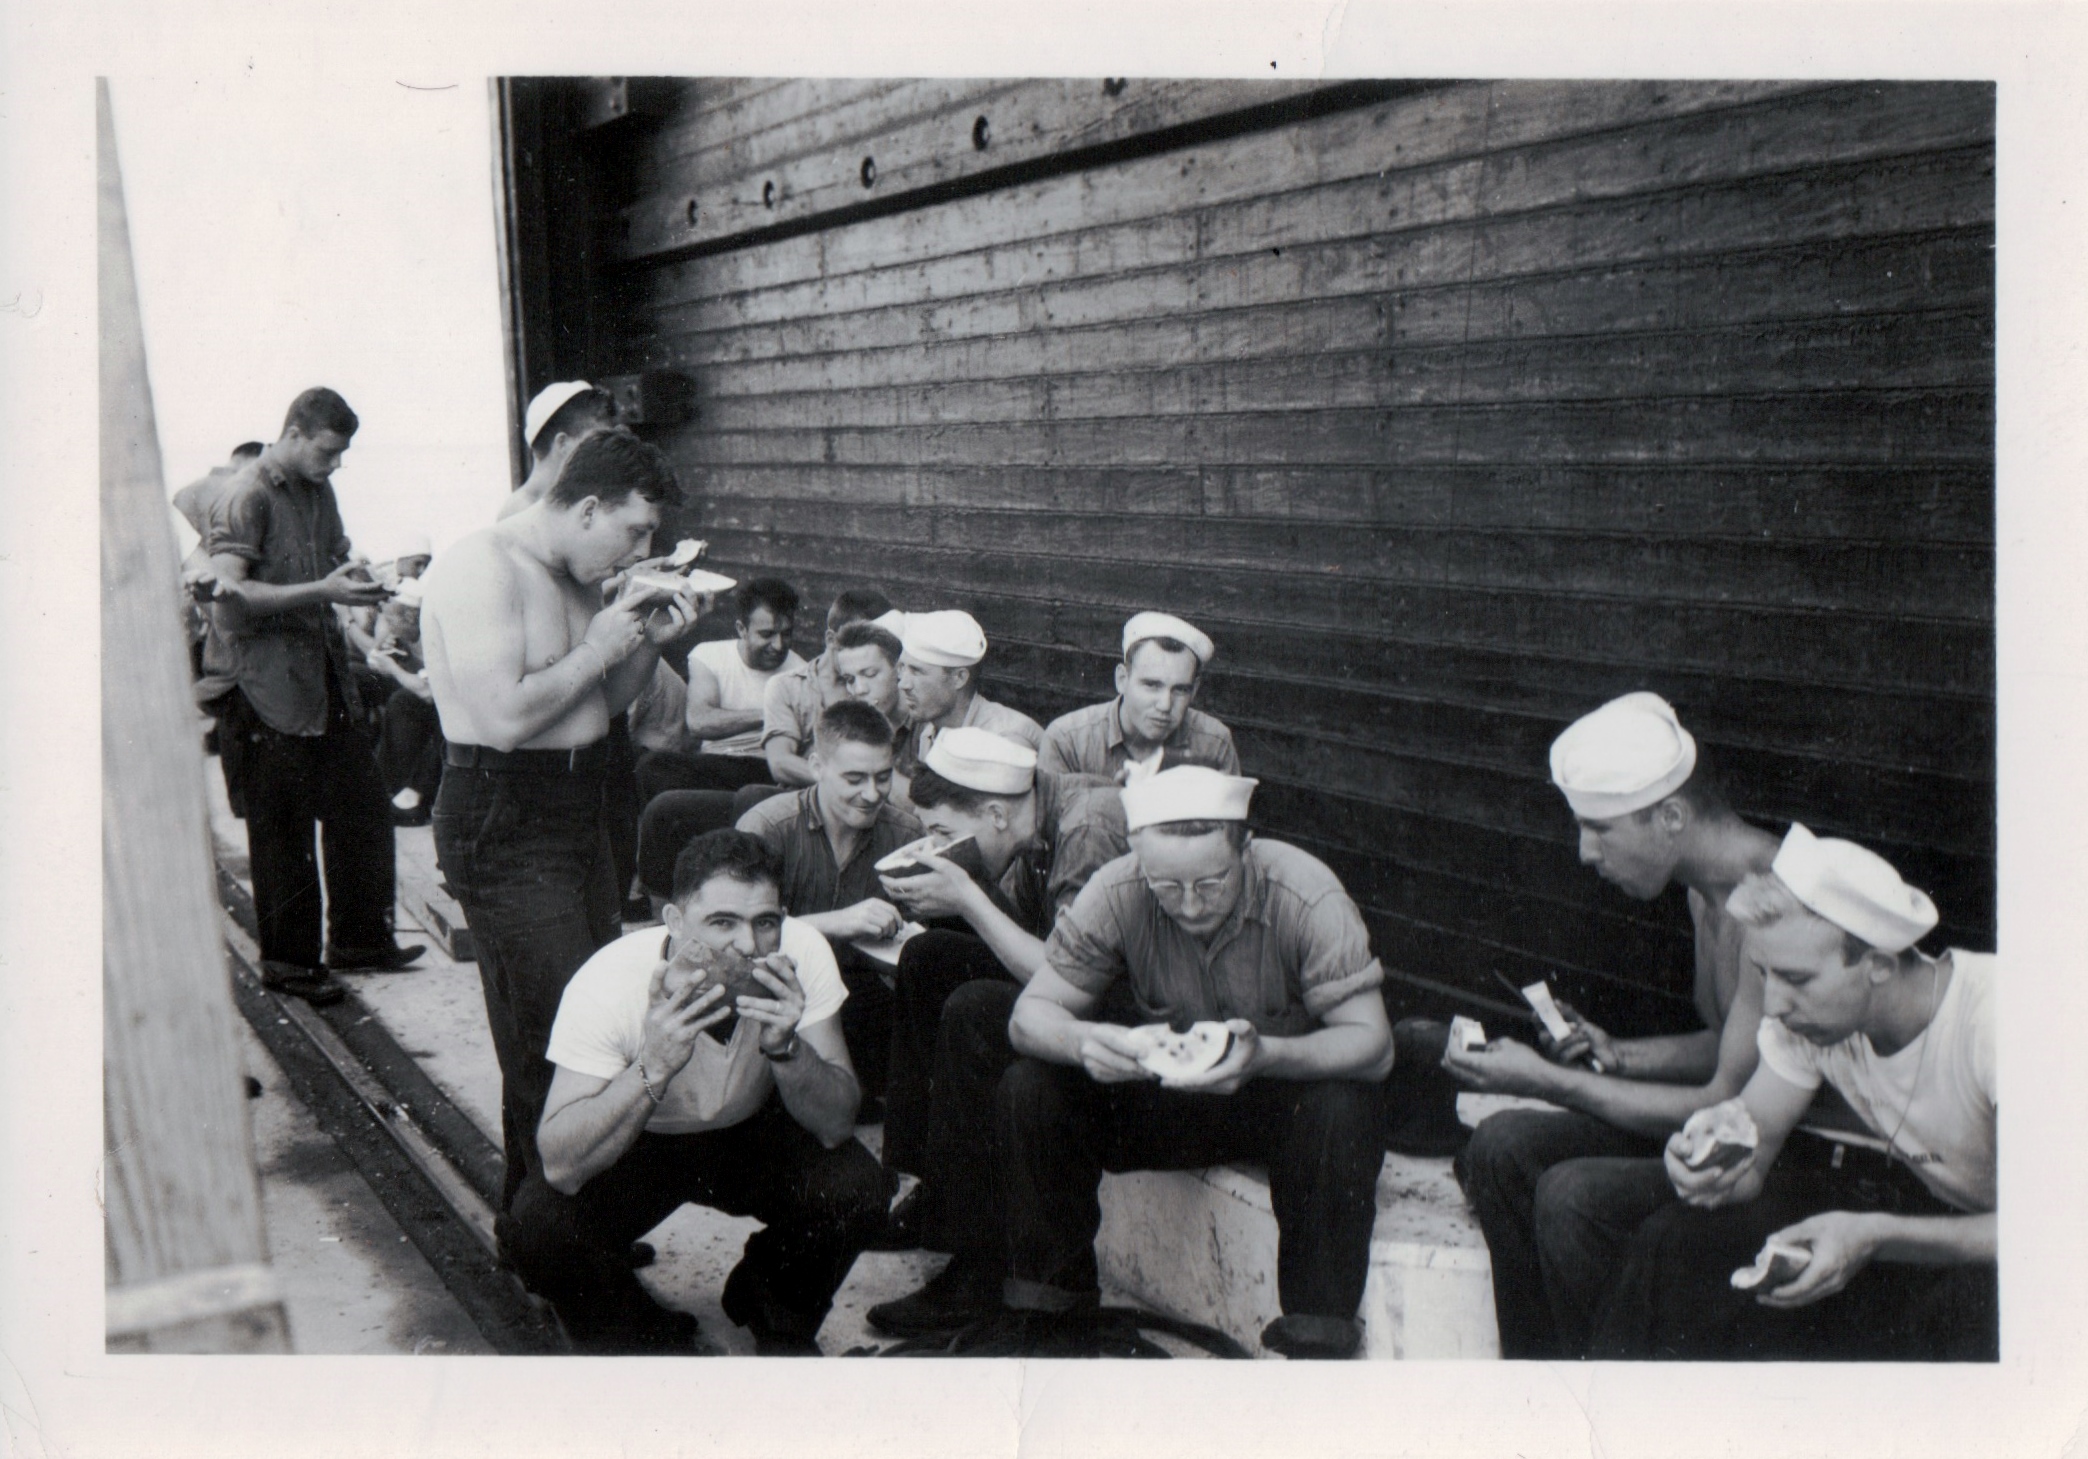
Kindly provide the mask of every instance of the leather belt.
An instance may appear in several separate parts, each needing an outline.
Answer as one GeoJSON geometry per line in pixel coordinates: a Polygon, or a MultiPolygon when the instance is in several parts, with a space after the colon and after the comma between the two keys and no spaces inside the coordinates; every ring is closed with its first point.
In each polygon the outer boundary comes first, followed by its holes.
{"type": "Polygon", "coordinates": [[[454,767],[500,772],[548,775],[596,773],[606,769],[608,762],[608,743],[606,739],[568,749],[529,749],[502,751],[484,746],[450,743],[446,750],[446,763],[454,767]]]}

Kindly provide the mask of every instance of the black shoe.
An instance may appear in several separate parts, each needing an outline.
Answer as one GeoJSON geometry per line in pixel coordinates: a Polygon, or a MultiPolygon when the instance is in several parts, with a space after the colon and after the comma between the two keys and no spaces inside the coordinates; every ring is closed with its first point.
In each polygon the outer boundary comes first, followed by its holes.
{"type": "Polygon", "coordinates": [[[425,952],[425,946],[416,944],[377,949],[341,951],[337,950],[327,955],[326,966],[332,971],[350,971],[391,972],[405,970],[425,952]]]}
{"type": "Polygon", "coordinates": [[[631,1270],[639,1270],[652,1266],[657,1258],[657,1249],[649,1243],[642,1241],[633,1241],[626,1250],[626,1259],[631,1270]]]}
{"type": "Polygon", "coordinates": [[[885,1231],[865,1249],[880,1251],[908,1251],[922,1248],[930,1214],[929,1199],[926,1184],[918,1184],[889,1209],[885,1231]]]}
{"type": "Polygon", "coordinates": [[[758,1356],[822,1356],[815,1337],[824,1315],[810,1316],[788,1310],[769,1297],[763,1280],[742,1260],[730,1273],[720,1295],[720,1304],[728,1319],[752,1332],[758,1356]]]}
{"type": "Polygon", "coordinates": [[[1386,1088],[1386,1148],[1395,1154],[1437,1158],[1460,1154],[1471,1133],[1457,1115],[1458,1083],[1440,1066],[1448,1041],[1448,1024],[1435,1020],[1412,1018],[1401,1020],[1394,1028],[1395,1066],[1386,1088]]]}
{"type": "Polygon", "coordinates": [[[298,997],[319,1008],[341,1003],[347,995],[345,987],[331,980],[325,968],[307,968],[299,965],[266,959],[262,965],[261,978],[264,988],[274,992],[298,997]]]}
{"type": "Polygon", "coordinates": [[[866,1315],[870,1327],[895,1337],[948,1336],[1001,1311],[1002,1273],[957,1257],[921,1288],[910,1295],[870,1307],[866,1315]]]}
{"type": "Polygon", "coordinates": [[[1306,1359],[1339,1360],[1353,1358],[1360,1346],[1361,1334],[1357,1323],[1333,1318],[1287,1314],[1270,1323],[1261,1334],[1262,1347],[1294,1360],[1306,1359]]]}

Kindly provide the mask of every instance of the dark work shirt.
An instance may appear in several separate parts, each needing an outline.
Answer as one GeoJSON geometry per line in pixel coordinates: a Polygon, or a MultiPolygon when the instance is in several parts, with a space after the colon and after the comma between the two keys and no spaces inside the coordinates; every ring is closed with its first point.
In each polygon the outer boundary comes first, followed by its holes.
{"type": "Polygon", "coordinates": [[[1096,871],[1129,851],[1120,791],[1116,785],[1092,776],[1054,774],[1040,770],[1035,780],[1037,840],[1011,863],[998,884],[1012,908],[1013,919],[1033,936],[1044,938],[1096,871]]]}
{"type": "Polygon", "coordinates": [[[921,837],[923,831],[913,815],[887,802],[845,866],[838,864],[819,809],[817,785],[789,794],[772,796],[749,809],[736,826],[777,850],[785,865],[781,895],[785,910],[794,917],[814,916],[854,905],[868,898],[883,898],[884,892],[874,867],[877,861],[921,837]]]}
{"type": "Polygon", "coordinates": [[[1048,964],[1065,981],[1091,994],[1107,995],[1127,981],[1140,1023],[1247,1018],[1264,1035],[1297,1036],[1317,1028],[1328,1009],[1383,982],[1383,969],[1371,950],[1362,916],[1330,869],[1308,853],[1285,843],[1256,839],[1246,849],[1240,896],[1228,918],[1207,941],[1194,937],[1170,916],[1147,885],[1135,855],[1126,855],[1096,872],[1054,930],[1045,950],[1048,964]]]}
{"type": "MultiPolygon", "coordinates": [[[[341,632],[331,605],[320,603],[280,613],[250,616],[239,628],[227,628],[223,609],[214,609],[204,657],[205,672],[232,678],[265,724],[283,734],[314,737],[325,733],[328,716],[328,672],[335,674],[342,699],[352,712],[360,705],[341,632]]],[[[348,559],[350,546],[331,486],[295,479],[264,459],[242,468],[226,481],[210,507],[203,542],[210,556],[238,556],[248,563],[248,580],[280,587],[321,580],[348,559]]]]}
{"type": "MultiPolygon", "coordinates": [[[[1047,770],[1098,775],[1120,782],[1131,754],[1122,730],[1120,697],[1104,703],[1088,706],[1058,717],[1045,729],[1039,753],[1039,767],[1047,770]]],[[[1228,726],[1192,706],[1179,727],[1163,744],[1164,765],[1199,764],[1233,775],[1241,774],[1241,762],[1228,726]]]]}

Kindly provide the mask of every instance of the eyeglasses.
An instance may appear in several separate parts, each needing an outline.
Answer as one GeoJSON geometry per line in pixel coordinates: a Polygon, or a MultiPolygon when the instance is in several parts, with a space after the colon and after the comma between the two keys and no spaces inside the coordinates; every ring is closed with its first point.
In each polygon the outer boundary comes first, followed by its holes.
{"type": "Polygon", "coordinates": [[[1162,905],[1179,905],[1183,903],[1188,892],[1193,891],[1199,904],[1208,906],[1225,892],[1232,879],[1231,872],[1202,879],[1188,884],[1147,878],[1145,883],[1162,905]]]}

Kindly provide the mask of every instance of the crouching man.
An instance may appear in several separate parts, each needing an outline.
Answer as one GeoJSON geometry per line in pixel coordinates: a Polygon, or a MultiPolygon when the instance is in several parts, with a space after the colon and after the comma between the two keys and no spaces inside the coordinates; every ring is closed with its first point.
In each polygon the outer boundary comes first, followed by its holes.
{"type": "Polygon", "coordinates": [[[1382,1148],[1380,1091],[1394,1048],[1379,989],[1384,977],[1357,909],[1327,867],[1294,846],[1252,839],[1244,824],[1255,781],[1184,765],[1125,788],[1122,799],[1133,850],[1096,872],[1052,930],[1041,967],[1021,992],[1008,1031],[1020,1058],[1000,1081],[997,1114],[1012,1269],[1002,1300],[1016,1315],[1013,1346],[1041,1355],[1090,1353],[1096,1340],[1098,1189],[1104,1171],[1198,1168],[1242,1158],[1266,1164],[1279,1234],[1277,1285],[1283,1314],[1261,1335],[1264,1346],[1293,1357],[1350,1357],[1356,1350],[1382,1148]],[[1125,1026],[1092,1021],[1112,989],[1127,993],[1138,1024],[1224,1021],[1233,1036],[1227,1055],[1206,1073],[1157,1082],[1125,1026]]]}
{"type": "Polygon", "coordinates": [[[689,1201],[762,1221],[720,1294],[727,1317],[751,1330],[762,1355],[818,1354],[815,1335],[856,1256],[882,1229],[889,1192],[880,1165],[852,1136],[860,1094],[836,1017],[846,997],[831,952],[818,933],[780,912],[778,858],[755,837],[727,829],[696,838],[679,856],[664,924],[611,942],[579,969],[564,992],[548,1046],[555,1073],[537,1136],[543,1167],[529,1174],[500,1230],[503,1251],[529,1286],[552,1301],[578,1349],[599,1354],[701,1351],[694,1318],[655,1304],[631,1271],[630,1243],[689,1201]]]}
{"type": "Polygon", "coordinates": [[[1594,1342],[1597,1358],[1973,1360],[1998,1359],[1993,956],[1954,950],[1932,959],[1913,946],[1938,921],[1934,906],[1879,857],[1847,841],[1822,840],[1794,824],[1767,874],[1751,876],[1732,893],[1728,910],[1748,928],[1744,946],[1766,980],[1758,1067],[1739,1097],[1759,1142],[1733,1164],[1685,1159],[1699,1149],[1696,1126],[1717,1120],[1737,1154],[1747,1131],[1730,1106],[1703,1111],[1667,1144],[1665,1164],[1680,1199],[1640,1226],[1594,1342]],[[1886,1148],[1880,1157],[1835,1160],[1829,1169],[1793,1169],[1777,1158],[1823,1079],[1837,1088],[1886,1148]],[[1762,1278],[1735,1282],[1736,1275],[1782,1249],[1762,1278]]]}

